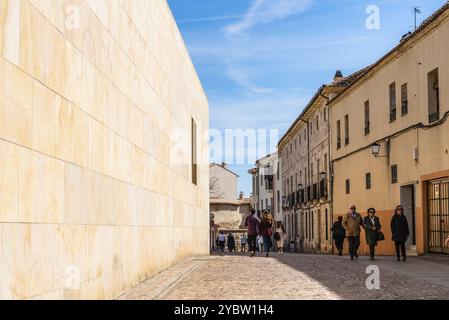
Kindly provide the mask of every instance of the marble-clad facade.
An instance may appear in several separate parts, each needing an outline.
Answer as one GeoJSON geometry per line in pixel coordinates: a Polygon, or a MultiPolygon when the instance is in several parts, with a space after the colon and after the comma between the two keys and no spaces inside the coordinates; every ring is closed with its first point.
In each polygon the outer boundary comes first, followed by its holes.
{"type": "Polygon", "coordinates": [[[197,169],[198,182],[193,184],[192,153],[192,119],[197,125],[198,146],[195,151],[200,159],[207,151],[207,143],[199,138],[208,127],[208,102],[166,0],[1,0],[0,5],[0,299],[108,299],[116,297],[127,289],[186,256],[209,254],[209,162],[200,162],[197,169]]]}

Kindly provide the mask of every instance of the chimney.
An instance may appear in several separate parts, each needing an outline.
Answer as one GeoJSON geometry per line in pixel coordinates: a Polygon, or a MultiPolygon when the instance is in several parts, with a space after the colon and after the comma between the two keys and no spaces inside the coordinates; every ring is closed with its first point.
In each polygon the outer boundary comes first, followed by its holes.
{"type": "Polygon", "coordinates": [[[335,82],[342,80],[344,78],[341,70],[337,70],[335,74],[333,81],[334,79],[334,83],[335,82]]]}
{"type": "Polygon", "coordinates": [[[227,169],[228,169],[228,165],[227,164],[223,162],[221,165],[222,168],[227,169]]]}

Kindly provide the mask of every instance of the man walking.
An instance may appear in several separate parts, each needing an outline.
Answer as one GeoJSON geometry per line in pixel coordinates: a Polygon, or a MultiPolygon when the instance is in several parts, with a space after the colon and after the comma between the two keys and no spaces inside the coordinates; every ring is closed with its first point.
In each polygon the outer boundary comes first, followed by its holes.
{"type": "Polygon", "coordinates": [[[349,248],[349,252],[351,260],[354,260],[354,256],[358,260],[358,251],[360,244],[360,237],[361,227],[363,224],[363,219],[361,215],[356,211],[356,206],[352,205],[349,212],[344,218],[342,225],[346,230],[346,234],[348,241],[349,248]]]}
{"type": "Polygon", "coordinates": [[[245,225],[248,229],[248,240],[249,252],[251,252],[251,257],[254,257],[256,252],[256,239],[259,232],[259,221],[257,217],[255,216],[256,212],[253,208],[250,215],[246,218],[245,225]]]}

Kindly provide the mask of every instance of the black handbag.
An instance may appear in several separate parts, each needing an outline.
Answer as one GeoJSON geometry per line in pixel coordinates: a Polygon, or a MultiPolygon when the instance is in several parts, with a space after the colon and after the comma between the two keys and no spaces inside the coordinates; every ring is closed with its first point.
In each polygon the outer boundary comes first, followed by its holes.
{"type": "Polygon", "coordinates": [[[385,236],[383,232],[381,231],[379,231],[378,234],[377,240],[379,241],[383,241],[385,240],[385,236]]]}

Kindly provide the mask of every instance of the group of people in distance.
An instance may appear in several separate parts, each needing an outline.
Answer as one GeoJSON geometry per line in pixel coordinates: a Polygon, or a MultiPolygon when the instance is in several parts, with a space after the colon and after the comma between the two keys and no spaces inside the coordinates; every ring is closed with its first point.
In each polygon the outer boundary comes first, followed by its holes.
{"type": "MultiPolygon", "coordinates": [[[[361,230],[365,229],[365,239],[369,249],[369,254],[370,260],[375,260],[375,249],[379,241],[386,240],[379,217],[376,217],[376,208],[369,208],[365,217],[358,213],[355,205],[352,205],[345,216],[340,216],[331,229],[335,243],[339,256],[343,256],[343,250],[344,240],[347,238],[350,260],[359,259],[358,251],[360,246],[360,238],[361,230]]],[[[258,249],[268,257],[273,246],[272,237],[277,243],[277,252],[283,254],[284,243],[286,234],[282,223],[278,223],[274,232],[273,229],[274,219],[270,211],[266,210],[262,212],[261,216],[253,209],[245,221],[245,225],[248,231],[247,236],[243,235],[241,239],[242,252],[245,252],[246,243],[248,244],[250,256],[254,257],[258,249]]],[[[402,205],[398,205],[395,209],[390,223],[390,227],[398,261],[407,261],[406,243],[410,234],[408,222],[402,205]]],[[[224,251],[226,237],[222,231],[217,238],[220,251],[224,251]]],[[[235,252],[235,240],[231,234],[228,238],[229,252],[235,252]]],[[[449,247],[449,236],[444,244],[449,247]]]]}

